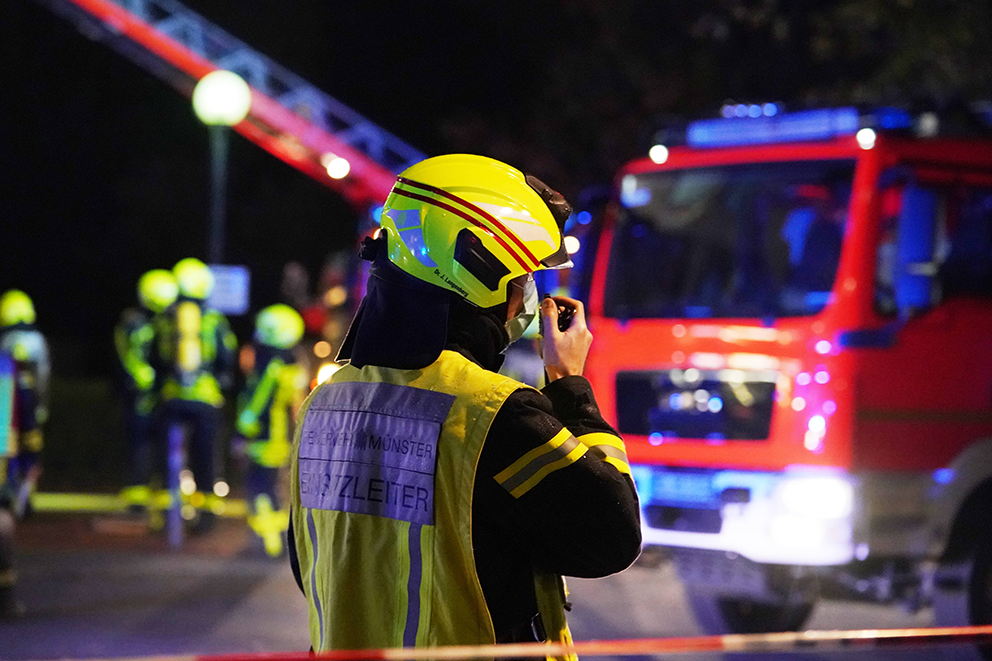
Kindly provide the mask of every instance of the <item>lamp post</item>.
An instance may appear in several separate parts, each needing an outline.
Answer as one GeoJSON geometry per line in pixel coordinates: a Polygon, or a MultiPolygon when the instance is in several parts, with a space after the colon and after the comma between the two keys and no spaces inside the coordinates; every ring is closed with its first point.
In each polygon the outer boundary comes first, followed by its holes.
{"type": "Polygon", "coordinates": [[[211,149],[211,216],[208,254],[210,263],[221,264],[224,258],[224,225],[226,209],[225,196],[227,161],[230,127],[239,123],[247,116],[251,101],[250,88],[242,78],[231,71],[217,70],[206,75],[198,81],[193,91],[192,100],[195,115],[209,128],[211,149]]]}

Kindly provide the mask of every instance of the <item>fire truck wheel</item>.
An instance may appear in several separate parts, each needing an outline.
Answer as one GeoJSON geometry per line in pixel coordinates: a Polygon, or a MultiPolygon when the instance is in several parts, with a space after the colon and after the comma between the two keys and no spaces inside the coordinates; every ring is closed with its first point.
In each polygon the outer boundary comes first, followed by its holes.
{"type": "Polygon", "coordinates": [[[965,557],[953,562],[942,562],[938,568],[934,578],[933,605],[935,626],[960,626],[992,624],[992,539],[984,543],[973,546],[965,557]]]}
{"type": "Polygon", "coordinates": [[[794,603],[786,602],[775,604],[767,603],[739,597],[728,597],[712,591],[703,589],[695,590],[687,585],[686,592],[690,607],[701,630],[708,635],[715,635],[796,631],[802,627],[810,615],[815,604],[815,600],[794,603]]]}

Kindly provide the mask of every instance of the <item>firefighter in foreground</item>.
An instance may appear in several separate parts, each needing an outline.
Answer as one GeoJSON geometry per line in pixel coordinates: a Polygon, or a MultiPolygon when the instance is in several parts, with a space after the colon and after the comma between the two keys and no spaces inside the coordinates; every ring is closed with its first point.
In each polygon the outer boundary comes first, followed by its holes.
{"type": "Polygon", "coordinates": [[[288,526],[289,510],[284,493],[280,493],[280,485],[284,491],[286,482],[279,480],[289,462],[291,435],[296,413],[308,392],[308,372],[296,361],[294,350],[303,336],[304,324],[302,317],[287,304],[275,304],[262,309],[256,317],[256,329],[253,342],[254,364],[247,376],[245,387],[239,398],[235,431],[246,439],[244,447],[248,462],[246,479],[249,504],[248,524],[262,540],[266,553],[273,557],[281,556],[283,549],[283,538],[288,526]]]}
{"type": "MultiPolygon", "coordinates": [[[[190,467],[198,490],[210,495],[216,478],[217,437],[220,431],[225,392],[231,386],[237,349],[237,340],[225,316],[205,304],[214,286],[213,276],[206,264],[196,258],[185,258],[173,267],[180,294],[175,303],[160,320],[156,333],[159,360],[165,373],[162,381],[161,398],[163,431],[167,436],[171,426],[183,425],[189,428],[187,450],[190,467]]],[[[193,527],[193,532],[205,532],[211,528],[216,517],[211,511],[202,511],[193,527]]]]}
{"type": "Polygon", "coordinates": [[[154,355],[155,319],[174,303],[178,295],[178,285],[173,274],[165,269],[153,269],[142,275],[138,280],[137,293],[140,306],[126,309],[114,330],[114,340],[121,372],[127,451],[127,485],[121,495],[130,506],[143,507],[147,505],[151,494],[149,485],[157,453],[153,445],[154,427],[153,417],[158,399],[156,361],[154,355]]]}
{"type": "Polygon", "coordinates": [[[571,211],[564,199],[541,182],[501,162],[479,156],[449,155],[426,160],[401,173],[385,205],[378,239],[365,239],[362,256],[372,261],[367,290],[338,358],[350,363],[312,393],[301,410],[291,465],[291,562],[309,604],[310,637],[314,650],[546,641],[569,644],[567,593],[562,576],[599,577],[623,570],[635,560],[641,546],[638,503],[622,440],[600,415],[588,381],[581,374],[591,340],[581,302],[563,297],[547,298],[540,305],[544,328],[543,355],[549,382],[542,392],[497,373],[506,347],[521,336],[539,309],[533,271],[570,266],[560,230],[571,211]],[[574,309],[574,319],[563,333],[558,327],[559,306],[574,309]]]}
{"type": "Polygon", "coordinates": [[[9,462],[7,478],[16,491],[12,501],[14,513],[19,519],[31,512],[30,501],[42,472],[43,428],[48,418],[48,394],[50,375],[50,361],[47,341],[35,325],[36,315],[33,301],[24,291],[14,289],[6,292],[0,298],[0,350],[13,357],[16,368],[15,395],[16,417],[18,430],[16,452],[9,462]]]}

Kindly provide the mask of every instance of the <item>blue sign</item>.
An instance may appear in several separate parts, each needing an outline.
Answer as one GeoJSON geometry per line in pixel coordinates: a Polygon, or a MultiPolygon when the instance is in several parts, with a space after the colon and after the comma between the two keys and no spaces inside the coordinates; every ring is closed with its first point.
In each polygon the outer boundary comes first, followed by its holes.
{"type": "Polygon", "coordinates": [[[229,315],[243,315],[249,310],[250,288],[250,271],[246,266],[234,265],[222,265],[213,264],[208,265],[215,281],[213,289],[207,300],[207,306],[229,315]]]}

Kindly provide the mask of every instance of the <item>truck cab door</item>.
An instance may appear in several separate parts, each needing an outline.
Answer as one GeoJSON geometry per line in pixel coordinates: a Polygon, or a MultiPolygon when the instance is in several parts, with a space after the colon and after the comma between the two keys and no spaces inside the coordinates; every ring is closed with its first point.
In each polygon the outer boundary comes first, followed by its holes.
{"type": "Polygon", "coordinates": [[[882,210],[875,283],[875,306],[879,324],[890,329],[887,342],[857,351],[857,409],[855,419],[854,464],[863,471],[930,471],[945,465],[975,438],[992,433],[992,211],[992,176],[986,182],[962,179],[960,172],[929,170],[925,173],[902,169],[910,174],[881,189],[882,210]]]}

